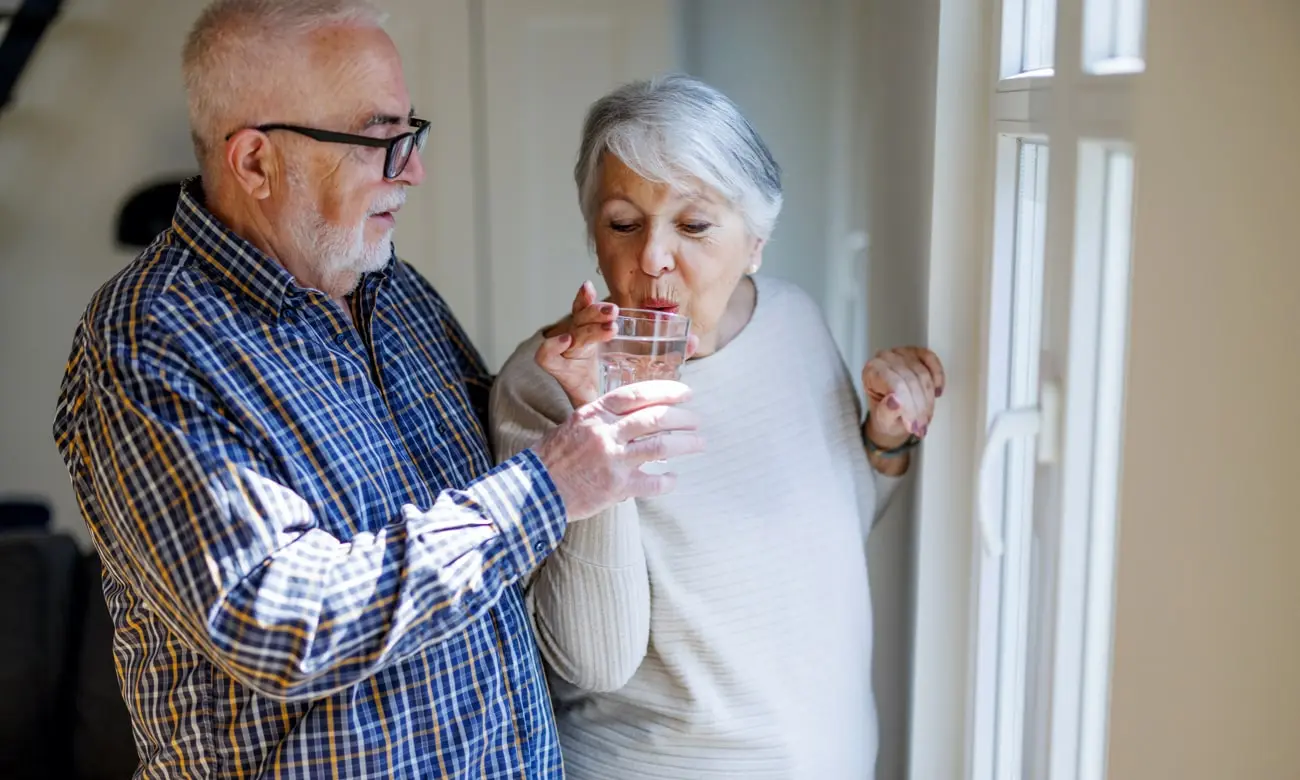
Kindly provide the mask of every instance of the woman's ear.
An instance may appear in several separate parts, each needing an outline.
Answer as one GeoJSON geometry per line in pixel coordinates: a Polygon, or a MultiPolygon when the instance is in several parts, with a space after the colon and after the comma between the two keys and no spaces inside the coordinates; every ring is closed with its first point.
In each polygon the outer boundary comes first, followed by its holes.
{"type": "Polygon", "coordinates": [[[750,262],[746,269],[746,274],[755,274],[761,267],[763,258],[762,255],[763,249],[766,243],[766,239],[757,238],[753,240],[753,244],[749,258],[750,262]]]}

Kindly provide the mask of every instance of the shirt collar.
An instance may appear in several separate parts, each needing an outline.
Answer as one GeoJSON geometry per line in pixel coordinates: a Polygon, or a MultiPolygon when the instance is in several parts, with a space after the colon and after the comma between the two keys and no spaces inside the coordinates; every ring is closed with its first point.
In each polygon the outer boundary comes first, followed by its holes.
{"type": "Polygon", "coordinates": [[[221,282],[239,292],[274,316],[278,315],[288,293],[296,287],[293,276],[279,263],[233,232],[206,208],[201,177],[194,177],[183,181],[171,228],[180,239],[221,282]]]}
{"type": "MultiPolygon", "coordinates": [[[[231,230],[206,208],[201,176],[183,181],[171,228],[180,239],[221,282],[229,286],[274,317],[278,317],[288,299],[301,297],[307,291],[297,285],[295,278],[277,261],[231,230]]],[[[372,275],[383,279],[389,276],[395,260],[390,258],[388,266],[372,275]]]]}

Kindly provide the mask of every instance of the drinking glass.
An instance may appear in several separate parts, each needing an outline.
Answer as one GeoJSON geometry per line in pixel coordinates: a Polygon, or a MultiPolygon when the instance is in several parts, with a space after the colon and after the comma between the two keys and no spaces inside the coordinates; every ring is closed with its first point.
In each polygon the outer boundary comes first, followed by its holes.
{"type": "Polygon", "coordinates": [[[602,394],[635,382],[663,379],[680,380],[680,367],[685,362],[690,322],[688,317],[662,311],[633,309],[621,309],[614,322],[615,338],[601,344],[599,353],[600,373],[600,390],[602,394]]]}

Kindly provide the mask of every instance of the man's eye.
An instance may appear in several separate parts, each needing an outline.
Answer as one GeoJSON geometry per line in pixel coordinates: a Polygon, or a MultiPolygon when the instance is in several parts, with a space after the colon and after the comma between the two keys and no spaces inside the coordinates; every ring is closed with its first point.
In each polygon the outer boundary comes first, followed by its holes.
{"type": "Polygon", "coordinates": [[[686,233],[692,235],[699,235],[708,230],[712,226],[706,222],[690,222],[681,225],[681,229],[686,233]]]}
{"type": "Polygon", "coordinates": [[[633,232],[636,228],[635,223],[611,222],[609,227],[614,231],[620,233],[628,233],[633,232]]]}

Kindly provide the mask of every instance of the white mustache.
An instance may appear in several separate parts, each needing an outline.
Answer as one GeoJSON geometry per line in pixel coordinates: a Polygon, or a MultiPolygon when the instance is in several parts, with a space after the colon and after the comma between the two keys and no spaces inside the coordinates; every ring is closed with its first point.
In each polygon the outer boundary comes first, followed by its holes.
{"type": "Polygon", "coordinates": [[[380,199],[372,204],[371,214],[377,214],[396,210],[404,205],[406,198],[405,190],[400,190],[392,195],[380,199]]]}

